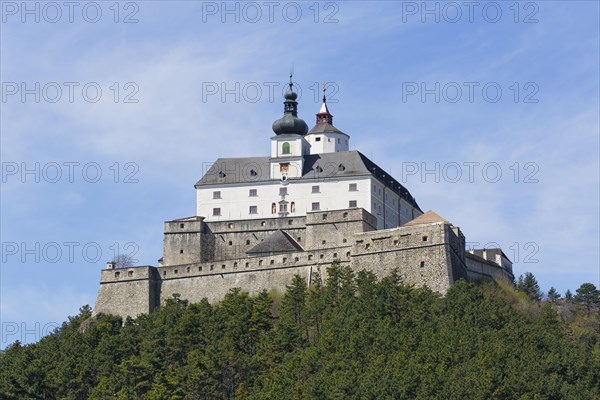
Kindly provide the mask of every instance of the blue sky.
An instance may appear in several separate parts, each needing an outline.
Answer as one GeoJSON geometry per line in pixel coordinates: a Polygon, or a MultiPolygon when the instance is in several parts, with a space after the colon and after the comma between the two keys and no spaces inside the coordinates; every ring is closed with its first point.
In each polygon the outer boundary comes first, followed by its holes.
{"type": "Polygon", "coordinates": [[[0,305],[3,347],[15,340],[33,341],[85,304],[94,305],[100,270],[116,251],[134,252],[139,264],[155,265],[162,252],[162,222],[195,214],[194,183],[217,157],[266,155],[270,152],[271,123],[283,113],[281,92],[293,64],[295,80],[302,90],[298,113],[311,127],[319,107],[319,82],[328,81],[334,125],[351,135],[351,148],[360,150],[406,185],[424,210],[432,209],[461,228],[468,242],[476,246],[499,243],[514,263],[515,275],[532,271],[545,291],[553,285],[562,293],[585,282],[600,283],[599,241],[599,4],[591,1],[487,2],[273,2],[251,2],[151,1],[76,3],[72,11],[60,3],[27,2],[28,12],[21,2],[2,1],[1,33],[2,255],[0,305]]]}

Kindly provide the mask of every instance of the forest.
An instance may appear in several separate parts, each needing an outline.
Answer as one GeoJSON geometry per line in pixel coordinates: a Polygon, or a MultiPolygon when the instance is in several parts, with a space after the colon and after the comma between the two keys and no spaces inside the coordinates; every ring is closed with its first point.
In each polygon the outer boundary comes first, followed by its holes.
{"type": "Polygon", "coordinates": [[[555,291],[543,297],[532,274],[520,277],[517,283],[459,281],[443,296],[423,288],[404,285],[396,273],[379,281],[365,270],[357,273],[333,263],[323,281],[318,275],[310,285],[297,275],[283,294],[264,291],[254,296],[233,288],[219,304],[189,303],[175,295],[164,306],[147,315],[125,319],[107,315],[92,316],[88,305],[39,342],[25,345],[17,341],[0,353],[0,399],[7,399],[413,399],[600,399],[600,327],[598,290],[591,284],[583,284],[576,294],[562,297],[555,291]]]}

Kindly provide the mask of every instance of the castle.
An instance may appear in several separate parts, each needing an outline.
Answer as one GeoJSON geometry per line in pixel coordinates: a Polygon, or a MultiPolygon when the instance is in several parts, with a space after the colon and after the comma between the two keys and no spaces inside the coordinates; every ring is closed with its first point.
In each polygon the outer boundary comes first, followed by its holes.
{"type": "Polygon", "coordinates": [[[327,267],[335,260],[356,270],[369,270],[381,279],[396,269],[404,283],[420,286],[425,285],[442,294],[458,279],[513,279],[512,263],[500,249],[465,250],[465,238],[460,229],[431,210],[424,213],[408,190],[390,175],[358,151],[349,149],[350,136],[336,128],[328,108],[324,91],[322,105],[312,129],[297,115],[298,99],[291,81],[285,94],[284,116],[274,122],[270,157],[218,158],[195,185],[197,204],[195,216],[165,222],[163,255],[158,266],[141,266],[117,269],[112,261],[101,272],[100,286],[94,311],[126,317],[147,313],[175,294],[194,303],[206,298],[211,302],[220,301],[231,288],[238,287],[254,295],[263,289],[283,291],[297,273],[310,283],[317,272],[325,276],[327,267]]]}

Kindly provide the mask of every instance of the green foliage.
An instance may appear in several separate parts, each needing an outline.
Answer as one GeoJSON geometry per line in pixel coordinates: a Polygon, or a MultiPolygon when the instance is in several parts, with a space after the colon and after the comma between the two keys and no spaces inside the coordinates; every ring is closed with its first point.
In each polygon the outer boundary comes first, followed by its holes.
{"type": "Polygon", "coordinates": [[[561,296],[557,289],[553,287],[551,287],[548,292],[547,297],[548,301],[552,302],[553,303],[559,300],[560,300],[561,296]]]}
{"type": "Polygon", "coordinates": [[[540,301],[542,297],[542,293],[540,289],[539,285],[536,279],[532,273],[526,272],[524,277],[523,275],[519,276],[517,283],[517,289],[527,294],[528,297],[533,301],[540,301]]]}
{"type": "MultiPolygon", "coordinates": [[[[0,399],[248,399],[589,399],[600,398],[600,323],[597,313],[578,313],[578,304],[568,304],[574,314],[572,325],[560,320],[550,303],[542,306],[528,300],[529,295],[505,285],[458,282],[443,297],[427,289],[403,285],[397,271],[379,282],[371,272],[361,271],[357,273],[334,262],[323,279],[319,273],[312,275],[310,288],[305,279],[296,275],[283,295],[275,300],[266,290],[253,297],[233,288],[220,303],[212,305],[206,301],[190,304],[176,296],[155,312],[124,321],[104,314],[90,320],[90,307],[84,308],[55,332],[35,344],[24,346],[17,341],[0,354],[0,399]]],[[[577,293],[581,297],[594,291],[585,288],[577,293]]]]}
{"type": "Polygon", "coordinates": [[[576,290],[576,294],[574,298],[574,302],[585,304],[588,308],[592,306],[600,303],[600,292],[593,283],[584,283],[576,290]]]}

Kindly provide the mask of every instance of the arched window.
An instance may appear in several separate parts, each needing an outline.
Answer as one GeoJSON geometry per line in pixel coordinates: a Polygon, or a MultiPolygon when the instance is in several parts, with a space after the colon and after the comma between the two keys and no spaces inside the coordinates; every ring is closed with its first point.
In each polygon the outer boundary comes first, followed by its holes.
{"type": "Polygon", "coordinates": [[[295,213],[296,209],[295,211],[296,206],[295,208],[295,202],[291,202],[290,207],[290,211],[291,213],[295,213]]]}
{"type": "Polygon", "coordinates": [[[282,154],[290,154],[290,146],[289,142],[284,142],[282,146],[282,154]]]}
{"type": "Polygon", "coordinates": [[[272,214],[276,214],[277,210],[276,203],[272,203],[272,214]]]}

